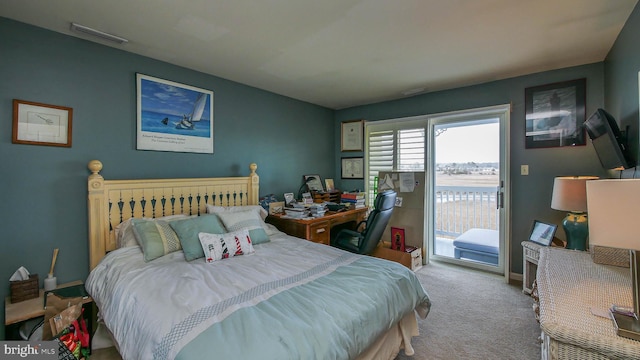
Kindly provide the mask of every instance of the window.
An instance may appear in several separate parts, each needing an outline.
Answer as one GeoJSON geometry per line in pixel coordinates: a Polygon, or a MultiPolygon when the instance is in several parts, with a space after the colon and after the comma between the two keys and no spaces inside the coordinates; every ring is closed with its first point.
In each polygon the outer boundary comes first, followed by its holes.
{"type": "Polygon", "coordinates": [[[368,199],[374,199],[377,191],[377,178],[380,171],[425,171],[425,149],[426,127],[427,121],[426,117],[417,117],[419,118],[400,119],[370,123],[365,123],[365,134],[367,146],[365,165],[367,177],[366,184],[368,199]]]}

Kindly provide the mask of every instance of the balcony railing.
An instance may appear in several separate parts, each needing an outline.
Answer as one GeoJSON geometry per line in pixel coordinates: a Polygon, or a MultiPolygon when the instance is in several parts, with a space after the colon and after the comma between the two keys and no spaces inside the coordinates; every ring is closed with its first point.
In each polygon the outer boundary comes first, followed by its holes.
{"type": "Polygon", "coordinates": [[[498,230],[499,214],[499,210],[497,206],[497,187],[461,186],[436,186],[435,199],[436,206],[435,223],[435,230],[436,236],[449,237],[454,238],[472,228],[494,229],[498,230]]]}

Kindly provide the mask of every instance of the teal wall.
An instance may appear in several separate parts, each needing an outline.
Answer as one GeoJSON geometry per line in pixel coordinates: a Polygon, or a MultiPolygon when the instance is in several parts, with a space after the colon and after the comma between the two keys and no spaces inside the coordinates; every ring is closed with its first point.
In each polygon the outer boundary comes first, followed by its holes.
{"type": "MultiPolygon", "coordinates": [[[[9,294],[9,276],[21,265],[43,278],[49,270],[53,248],[60,248],[55,272],[60,283],[86,278],[88,273],[86,182],[89,174],[86,165],[91,159],[100,159],[104,165],[103,175],[108,179],[127,178],[205,177],[247,175],[250,162],[257,162],[261,183],[261,195],[275,193],[281,198],[285,191],[297,192],[304,174],[319,174],[323,177],[333,176],[333,158],[319,155],[333,152],[333,111],[328,109],[126,52],[6,19],[0,18],[0,215],[2,226],[0,264],[0,278],[5,280],[0,289],[0,300],[9,294]],[[214,154],[174,153],[136,150],[136,72],[214,91],[214,154]],[[73,146],[69,148],[11,144],[13,98],[73,108],[73,146]]],[[[4,338],[4,327],[0,325],[0,338],[4,338]]],[[[1,317],[4,324],[4,310],[1,317]]]]}
{"type": "MultiPolygon", "coordinates": [[[[605,107],[616,119],[620,125],[621,130],[625,130],[629,125],[629,143],[632,153],[636,155],[635,160],[640,159],[640,149],[638,140],[640,136],[639,115],[639,92],[640,50],[638,46],[638,36],[640,32],[640,4],[638,4],[631,15],[605,60],[605,107]]],[[[634,176],[634,170],[626,170],[624,177],[634,176]]],[[[640,177],[636,172],[635,176],[640,177]]]]}
{"type": "MultiPolygon", "coordinates": [[[[510,272],[522,273],[522,249],[520,242],[527,239],[534,219],[559,224],[566,214],[550,208],[551,195],[554,177],[564,175],[587,175],[606,176],[600,165],[592,145],[588,142],[586,146],[530,149],[525,149],[525,115],[524,94],[525,88],[568,80],[586,78],[587,94],[586,103],[588,115],[604,104],[604,77],[603,62],[587,65],[534,74],[472,86],[431,93],[398,100],[341,110],[336,113],[335,130],[339,129],[339,122],[350,119],[361,118],[371,121],[445,112],[504,104],[512,104],[510,128],[511,226],[511,259],[510,272]],[[521,176],[519,172],[522,164],[529,165],[530,176],[521,176]]],[[[564,239],[563,229],[559,228],[556,236],[564,239]]],[[[365,186],[362,181],[351,186],[365,186]]]]}

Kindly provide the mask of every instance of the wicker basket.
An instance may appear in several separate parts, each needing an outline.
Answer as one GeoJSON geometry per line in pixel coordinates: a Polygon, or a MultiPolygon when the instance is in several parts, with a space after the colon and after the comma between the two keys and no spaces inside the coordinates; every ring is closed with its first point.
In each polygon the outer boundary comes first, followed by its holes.
{"type": "Polygon", "coordinates": [[[39,295],[39,280],[37,274],[30,274],[28,280],[16,281],[10,281],[10,295],[11,303],[15,303],[34,298],[37,298],[39,295]]]}
{"type": "Polygon", "coordinates": [[[591,254],[593,262],[599,264],[616,266],[630,268],[630,257],[629,250],[599,246],[591,246],[591,254]]]}

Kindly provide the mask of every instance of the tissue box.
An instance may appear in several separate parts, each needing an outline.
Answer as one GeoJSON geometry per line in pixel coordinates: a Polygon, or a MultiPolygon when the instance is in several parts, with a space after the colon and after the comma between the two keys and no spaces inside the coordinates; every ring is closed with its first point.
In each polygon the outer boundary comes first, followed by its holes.
{"type": "Polygon", "coordinates": [[[10,281],[10,297],[11,303],[15,303],[34,298],[37,298],[39,295],[39,280],[37,274],[30,274],[28,280],[16,281],[10,281]]]}

